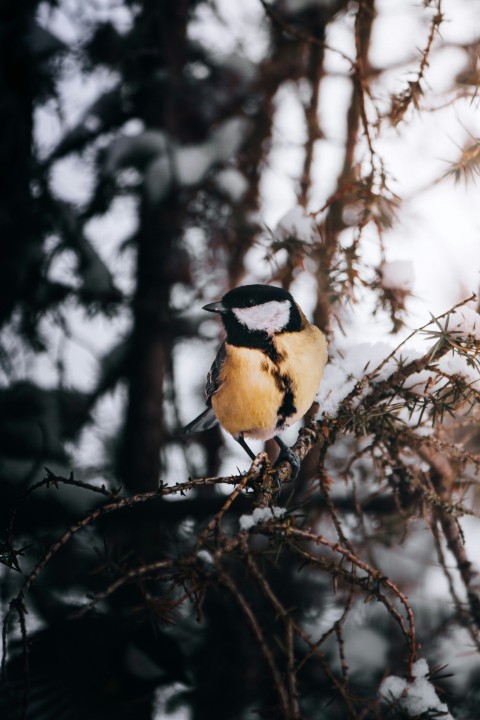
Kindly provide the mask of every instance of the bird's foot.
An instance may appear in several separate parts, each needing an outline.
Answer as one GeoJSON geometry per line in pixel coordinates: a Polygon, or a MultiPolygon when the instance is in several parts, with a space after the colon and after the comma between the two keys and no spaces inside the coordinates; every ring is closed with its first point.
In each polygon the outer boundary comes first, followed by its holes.
{"type": "Polygon", "coordinates": [[[274,471],[273,479],[279,491],[282,485],[280,477],[280,471],[279,469],[282,463],[286,461],[290,464],[291,468],[290,481],[294,481],[297,477],[299,473],[301,462],[297,456],[290,447],[289,447],[276,435],[274,439],[280,449],[279,455],[274,465],[274,471]]]}
{"type": "Polygon", "coordinates": [[[256,456],[253,461],[250,469],[247,474],[250,475],[248,485],[257,492],[269,493],[275,502],[282,488],[282,478],[281,467],[284,462],[288,462],[291,466],[290,481],[295,480],[299,473],[301,462],[294,452],[277,437],[274,438],[280,448],[280,453],[273,467],[267,454],[264,450],[256,456]]]}

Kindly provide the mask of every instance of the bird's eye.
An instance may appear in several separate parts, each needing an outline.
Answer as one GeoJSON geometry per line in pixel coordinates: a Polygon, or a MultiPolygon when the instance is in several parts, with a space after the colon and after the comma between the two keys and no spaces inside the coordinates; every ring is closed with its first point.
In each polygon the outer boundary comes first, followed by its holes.
{"type": "Polygon", "coordinates": [[[254,306],[256,303],[254,299],[252,298],[250,298],[246,300],[246,306],[249,307],[254,306]]]}

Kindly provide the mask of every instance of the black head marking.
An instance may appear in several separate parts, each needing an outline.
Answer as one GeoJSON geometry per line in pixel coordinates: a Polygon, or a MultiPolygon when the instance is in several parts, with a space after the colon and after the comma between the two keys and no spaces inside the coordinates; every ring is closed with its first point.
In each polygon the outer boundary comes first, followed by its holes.
{"type": "Polygon", "coordinates": [[[227,308],[244,308],[262,304],[267,302],[276,301],[281,302],[287,300],[294,306],[294,300],[291,294],[284,289],[268,285],[254,284],[250,285],[245,285],[234,289],[225,294],[222,299],[222,304],[227,308]]]}
{"type": "Polygon", "coordinates": [[[291,294],[284,289],[267,285],[253,284],[239,287],[230,291],[223,296],[221,303],[224,309],[221,316],[227,335],[227,342],[234,345],[260,349],[268,355],[273,362],[278,362],[282,359],[275,347],[272,336],[262,330],[251,330],[241,323],[235,315],[233,309],[247,308],[274,301],[281,302],[289,301],[290,305],[289,320],[280,332],[298,332],[303,328],[302,318],[298,308],[291,294]]]}

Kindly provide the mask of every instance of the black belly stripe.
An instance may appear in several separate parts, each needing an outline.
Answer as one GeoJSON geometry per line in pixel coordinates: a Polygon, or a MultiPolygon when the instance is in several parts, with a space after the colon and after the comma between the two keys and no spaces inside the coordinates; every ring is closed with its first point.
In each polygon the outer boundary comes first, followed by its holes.
{"type": "Polygon", "coordinates": [[[293,415],[297,412],[297,409],[294,402],[295,398],[292,388],[292,381],[290,377],[277,371],[274,371],[273,375],[278,388],[283,395],[282,401],[277,411],[278,418],[276,427],[281,428],[284,424],[287,418],[293,415]]]}

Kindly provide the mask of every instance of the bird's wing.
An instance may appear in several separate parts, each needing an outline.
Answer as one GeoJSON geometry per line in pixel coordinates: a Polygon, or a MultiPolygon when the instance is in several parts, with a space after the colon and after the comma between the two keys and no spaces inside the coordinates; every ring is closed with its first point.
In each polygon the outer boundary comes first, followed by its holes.
{"type": "Polygon", "coordinates": [[[207,377],[205,389],[207,405],[211,406],[211,397],[218,389],[220,385],[220,373],[227,354],[226,352],[225,341],[221,346],[213,362],[207,377]]]}
{"type": "Polygon", "coordinates": [[[189,434],[203,431],[213,427],[219,423],[216,418],[212,407],[207,407],[207,409],[182,429],[182,433],[189,434]]]}
{"type": "Polygon", "coordinates": [[[224,361],[226,357],[225,343],[223,343],[219,350],[207,376],[206,384],[205,388],[206,396],[207,409],[191,422],[183,428],[183,433],[194,433],[203,431],[215,426],[218,422],[211,406],[211,397],[218,389],[220,385],[220,372],[224,361]]]}

